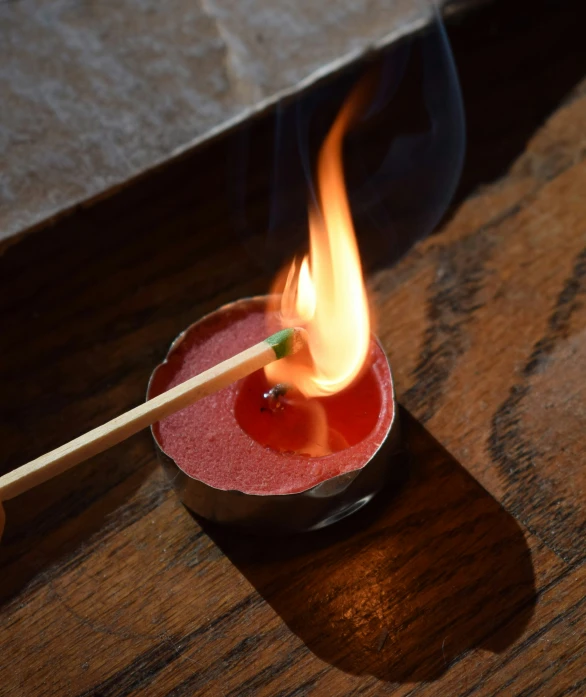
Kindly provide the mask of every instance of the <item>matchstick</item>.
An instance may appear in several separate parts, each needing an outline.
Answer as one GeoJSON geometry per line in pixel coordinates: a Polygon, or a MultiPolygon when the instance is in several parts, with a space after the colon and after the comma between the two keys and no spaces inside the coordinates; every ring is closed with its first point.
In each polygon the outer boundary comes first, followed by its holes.
{"type": "Polygon", "coordinates": [[[296,352],[306,344],[306,331],[298,328],[283,329],[252,347],[167,391],[56,449],[0,477],[0,538],[4,527],[5,517],[2,502],[12,498],[121,442],[146,427],[180,410],[277,360],[296,352]]]}

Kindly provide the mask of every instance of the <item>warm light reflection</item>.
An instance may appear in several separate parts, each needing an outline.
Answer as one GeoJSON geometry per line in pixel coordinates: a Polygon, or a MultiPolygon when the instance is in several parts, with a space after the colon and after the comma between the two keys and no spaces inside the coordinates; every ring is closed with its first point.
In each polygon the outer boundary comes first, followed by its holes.
{"type": "Polygon", "coordinates": [[[360,261],[343,174],[342,155],[343,138],[356,111],[357,99],[352,97],[342,108],[320,151],[317,167],[318,209],[311,207],[309,213],[310,251],[301,261],[297,260],[277,279],[273,292],[280,295],[280,306],[270,306],[271,313],[278,308],[283,326],[304,326],[308,332],[311,360],[299,355],[269,365],[265,370],[270,383],[290,383],[307,397],[327,396],[338,392],[351,384],[361,371],[368,355],[370,336],[370,323],[368,305],[360,261]]]}

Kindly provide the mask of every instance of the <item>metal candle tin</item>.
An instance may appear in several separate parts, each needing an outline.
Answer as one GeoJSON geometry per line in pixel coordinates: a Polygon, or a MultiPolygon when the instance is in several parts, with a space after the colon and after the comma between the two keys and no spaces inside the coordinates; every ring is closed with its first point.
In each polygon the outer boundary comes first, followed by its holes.
{"type": "MultiPolygon", "coordinates": [[[[399,422],[391,373],[393,418],[383,440],[376,451],[364,465],[359,469],[330,478],[304,491],[291,494],[250,494],[235,490],[218,489],[185,473],[170,456],[165,453],[157,439],[155,431],[151,428],[157,454],[183,504],[196,514],[217,523],[233,525],[263,534],[290,533],[320,529],[347,517],[367,504],[385,484],[392,461],[392,455],[397,451],[399,442],[399,422]]],[[[207,315],[181,333],[171,345],[166,360],[152,372],[147,391],[147,399],[150,399],[157,372],[167,361],[171,355],[192,331],[196,331],[199,324],[211,316],[207,315]]],[[[260,296],[240,300],[220,308],[211,314],[221,313],[235,306],[266,304],[267,297],[260,296]]]]}

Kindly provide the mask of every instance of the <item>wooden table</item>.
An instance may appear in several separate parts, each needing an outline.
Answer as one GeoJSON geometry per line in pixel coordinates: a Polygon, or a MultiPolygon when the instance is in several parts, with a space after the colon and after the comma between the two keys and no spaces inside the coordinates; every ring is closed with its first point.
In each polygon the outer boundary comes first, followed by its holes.
{"type": "MultiPolygon", "coordinates": [[[[468,157],[459,196],[440,232],[413,249],[394,270],[378,269],[369,281],[380,321],[379,333],[394,366],[405,431],[405,451],[398,479],[359,515],[317,535],[276,542],[257,540],[197,522],[179,503],[159,467],[147,432],[6,505],[8,524],[0,552],[0,696],[64,696],[319,695],[566,696],[586,693],[584,460],[586,453],[586,53],[583,48],[584,2],[496,3],[450,28],[463,85],[469,124],[468,157]]],[[[227,220],[223,181],[226,138],[5,249],[0,259],[2,467],[5,472],[141,401],[150,372],[177,333],[202,314],[231,299],[266,291],[269,280],[244,253],[227,220]]]]}

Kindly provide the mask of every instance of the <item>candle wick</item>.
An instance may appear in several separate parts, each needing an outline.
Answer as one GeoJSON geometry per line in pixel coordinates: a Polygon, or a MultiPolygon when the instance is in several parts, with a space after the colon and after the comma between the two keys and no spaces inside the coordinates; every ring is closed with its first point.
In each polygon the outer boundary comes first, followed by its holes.
{"type": "Polygon", "coordinates": [[[278,383],[265,393],[263,394],[263,398],[267,401],[268,407],[271,411],[276,411],[284,408],[281,398],[285,396],[290,389],[290,386],[284,383],[278,383]]]}

